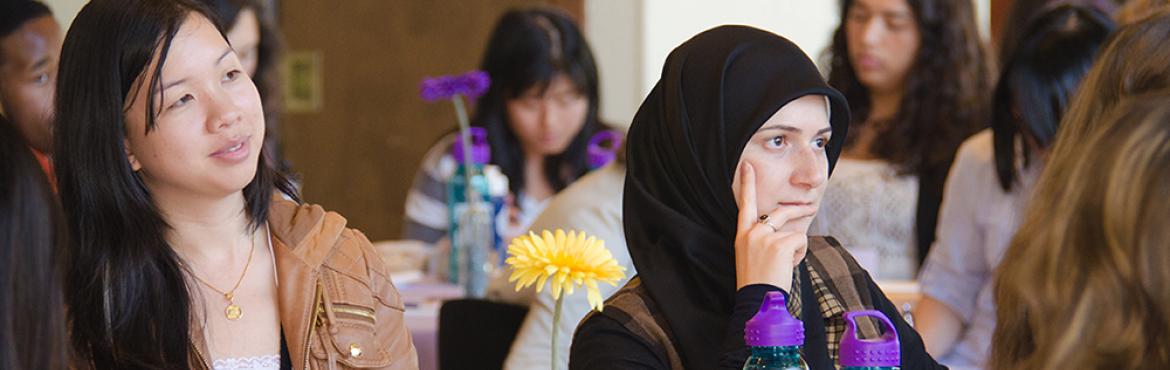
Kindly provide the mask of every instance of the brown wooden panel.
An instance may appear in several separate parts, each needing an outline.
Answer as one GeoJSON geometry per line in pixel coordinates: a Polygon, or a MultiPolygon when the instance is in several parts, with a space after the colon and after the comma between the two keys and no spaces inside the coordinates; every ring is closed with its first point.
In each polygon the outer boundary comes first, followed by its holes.
{"type": "Polygon", "coordinates": [[[1004,31],[1012,9],[1015,0],[991,0],[990,19],[991,39],[996,51],[998,50],[1002,35],[1004,31]]]}
{"type": "Polygon", "coordinates": [[[548,5],[560,8],[566,11],[579,25],[584,24],[584,0],[549,0],[548,5]]]}
{"type": "Polygon", "coordinates": [[[347,216],[351,226],[362,230],[373,240],[399,238],[405,196],[422,155],[441,135],[456,126],[452,104],[426,103],[417,97],[418,83],[425,76],[459,73],[477,67],[490,31],[497,17],[510,7],[526,5],[555,3],[580,19],[583,14],[583,0],[485,0],[463,1],[365,0],[321,1],[313,0],[287,0],[280,3],[280,19],[289,49],[295,51],[315,51],[320,53],[323,79],[323,104],[320,112],[287,114],[283,121],[282,133],[287,157],[302,176],[305,199],[347,216]]]}

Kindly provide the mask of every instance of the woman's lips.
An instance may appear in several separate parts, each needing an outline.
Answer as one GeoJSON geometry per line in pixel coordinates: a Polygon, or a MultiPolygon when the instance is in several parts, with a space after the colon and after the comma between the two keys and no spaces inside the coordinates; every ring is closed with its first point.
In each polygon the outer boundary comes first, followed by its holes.
{"type": "Polygon", "coordinates": [[[858,69],[868,71],[880,69],[881,65],[881,61],[877,58],[871,55],[865,54],[861,54],[856,60],[858,69]]]}
{"type": "Polygon", "coordinates": [[[249,157],[250,153],[250,149],[248,145],[251,137],[249,136],[229,142],[221,147],[220,149],[210,155],[213,158],[223,160],[230,162],[239,162],[249,157]]]}

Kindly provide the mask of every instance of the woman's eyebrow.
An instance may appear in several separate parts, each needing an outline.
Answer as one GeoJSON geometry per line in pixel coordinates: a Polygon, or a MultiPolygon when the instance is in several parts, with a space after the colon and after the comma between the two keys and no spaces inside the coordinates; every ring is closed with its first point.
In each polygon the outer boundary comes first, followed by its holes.
{"type": "MultiPolygon", "coordinates": [[[[804,131],[799,128],[791,126],[785,125],[772,125],[760,129],[756,132],[763,132],[771,130],[777,130],[795,133],[801,133],[804,131]]],[[[831,132],[831,127],[827,127],[821,129],[816,132],[816,135],[820,135],[826,133],[831,132]]]]}
{"type": "Polygon", "coordinates": [[[217,60],[216,63],[217,65],[223,61],[233,50],[230,46],[221,55],[217,60]]]}

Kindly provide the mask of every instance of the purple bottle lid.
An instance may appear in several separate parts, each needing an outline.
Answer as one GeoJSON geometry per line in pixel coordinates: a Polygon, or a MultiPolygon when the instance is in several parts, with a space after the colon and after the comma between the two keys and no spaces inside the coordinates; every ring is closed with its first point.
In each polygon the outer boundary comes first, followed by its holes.
{"type": "Polygon", "coordinates": [[[620,150],[623,139],[622,135],[619,131],[613,130],[605,130],[594,135],[590,140],[588,146],[588,160],[589,166],[593,169],[599,168],[604,166],[616,158],[617,150],[620,150]]]}
{"type": "MultiPolygon", "coordinates": [[[[487,133],[485,128],[481,127],[469,127],[471,139],[471,152],[472,163],[481,165],[488,164],[491,160],[489,143],[487,141],[487,133]]],[[[461,165],[465,163],[463,140],[463,135],[457,132],[457,135],[451,153],[457,164],[461,165]]]]}
{"type": "Polygon", "coordinates": [[[846,326],[839,348],[839,362],[841,367],[900,367],[900,342],[894,325],[882,312],[874,310],[865,310],[863,311],[851,311],[844,314],[846,326]],[[856,318],[864,316],[879,318],[884,325],[885,332],[881,337],[874,339],[861,339],[857,337],[857,327],[856,318]]]}
{"type": "Polygon", "coordinates": [[[773,291],[767,293],[756,315],[746,322],[744,333],[745,345],[753,347],[773,347],[802,346],[805,338],[805,331],[802,322],[792,317],[787,309],[785,297],[780,291],[773,291]]]}

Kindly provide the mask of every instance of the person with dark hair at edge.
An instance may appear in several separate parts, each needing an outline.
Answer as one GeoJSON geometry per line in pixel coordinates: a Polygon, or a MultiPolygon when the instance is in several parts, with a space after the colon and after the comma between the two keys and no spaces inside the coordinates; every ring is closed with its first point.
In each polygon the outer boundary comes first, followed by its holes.
{"type": "Polygon", "coordinates": [[[987,367],[994,370],[1053,369],[1129,370],[1170,368],[1170,324],[1166,314],[1170,309],[1170,270],[1164,267],[1170,264],[1170,185],[1170,90],[1161,89],[1122,97],[1088,135],[1056,144],[1077,147],[1066,156],[1053,156],[1038,181],[1035,195],[993,278],[996,320],[987,367]]]}
{"type": "Polygon", "coordinates": [[[56,198],[22,136],[4,116],[0,115],[0,171],[0,369],[42,369],[55,370],[68,368],[69,342],[66,329],[65,302],[62,292],[63,248],[67,240],[64,221],[56,198]]]}
{"type": "Polygon", "coordinates": [[[0,113],[5,114],[27,142],[48,178],[50,185],[55,187],[55,176],[51,166],[52,144],[52,107],[57,75],[57,69],[61,48],[61,29],[49,8],[41,2],[29,0],[7,0],[0,3],[0,113]]]}

